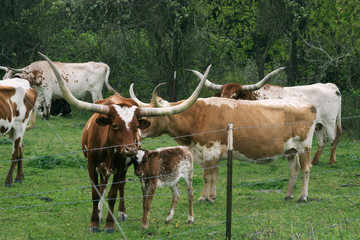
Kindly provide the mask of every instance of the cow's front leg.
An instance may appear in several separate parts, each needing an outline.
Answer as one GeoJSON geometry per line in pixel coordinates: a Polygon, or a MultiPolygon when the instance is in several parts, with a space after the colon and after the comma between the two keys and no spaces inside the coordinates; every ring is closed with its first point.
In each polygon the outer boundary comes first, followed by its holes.
{"type": "Polygon", "coordinates": [[[146,183],[142,183],[143,195],[143,216],[142,220],[141,229],[147,229],[149,224],[149,215],[153,198],[156,190],[156,186],[157,180],[156,178],[152,178],[154,179],[145,180],[146,183]]]}
{"type": "Polygon", "coordinates": [[[95,169],[90,166],[89,168],[88,166],[89,171],[89,175],[92,187],[92,199],[93,207],[89,229],[90,232],[100,232],[100,226],[99,211],[98,206],[100,198],[98,186],[98,175],[95,170],[95,169]]]}
{"type": "Polygon", "coordinates": [[[108,194],[108,199],[109,211],[106,219],[106,223],[104,229],[105,232],[109,233],[113,233],[115,230],[114,220],[113,215],[114,217],[113,212],[116,200],[118,189],[119,189],[120,175],[119,173],[115,174],[113,178],[113,182],[111,186],[110,190],[108,194]]]}
{"type": "Polygon", "coordinates": [[[127,221],[128,219],[128,217],[126,213],[125,202],[124,197],[125,183],[126,177],[125,179],[126,171],[122,173],[121,174],[120,178],[119,191],[120,200],[119,198],[118,216],[118,220],[121,221],[127,221]]]}

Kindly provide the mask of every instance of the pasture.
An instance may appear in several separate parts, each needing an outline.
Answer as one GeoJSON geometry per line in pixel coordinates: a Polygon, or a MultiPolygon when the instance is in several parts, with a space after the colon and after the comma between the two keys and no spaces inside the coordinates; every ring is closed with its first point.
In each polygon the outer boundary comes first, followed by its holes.
{"type": "MultiPolygon", "coordinates": [[[[328,144],[321,157],[319,164],[312,167],[309,186],[309,203],[295,203],[301,191],[301,179],[299,175],[295,188],[293,201],[284,201],[289,173],[287,161],[282,157],[270,164],[262,165],[243,163],[234,159],[233,182],[232,239],[359,239],[360,232],[360,143],[346,137],[346,128],[341,139],[337,152],[337,163],[327,167],[330,151],[328,144]]],[[[89,233],[88,229],[92,207],[91,200],[91,191],[85,159],[81,151],[80,141],[82,130],[90,114],[73,110],[73,115],[65,118],[51,117],[50,121],[41,121],[38,116],[36,127],[25,134],[24,146],[24,169],[25,179],[23,183],[15,183],[10,189],[0,185],[0,239],[124,239],[124,234],[118,229],[114,234],[98,233],[89,233]]],[[[203,186],[202,169],[194,164],[194,224],[188,226],[187,221],[188,204],[183,180],[180,181],[182,193],[172,221],[165,226],[164,222],[171,203],[171,190],[167,188],[158,188],[151,208],[149,229],[140,231],[142,212],[142,196],[140,184],[134,175],[132,165],[128,171],[125,192],[125,203],[129,218],[127,222],[120,222],[121,228],[127,239],[225,239],[226,203],[226,161],[221,161],[219,167],[219,179],[217,187],[217,199],[213,204],[205,202],[197,202],[203,186]]],[[[9,169],[11,156],[11,143],[3,137],[0,141],[0,174],[2,183],[9,169]]],[[[150,150],[160,147],[177,145],[175,141],[167,136],[163,136],[153,139],[144,139],[142,147],[150,150]]],[[[360,123],[359,118],[342,120],[360,123]]],[[[313,143],[312,157],[316,147],[313,143]]],[[[104,222],[100,226],[103,231],[104,222]]]]}

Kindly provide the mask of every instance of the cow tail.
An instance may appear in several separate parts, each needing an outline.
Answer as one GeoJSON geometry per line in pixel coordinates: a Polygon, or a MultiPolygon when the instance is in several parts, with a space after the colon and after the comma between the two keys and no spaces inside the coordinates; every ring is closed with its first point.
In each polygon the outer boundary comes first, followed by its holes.
{"type": "Polygon", "coordinates": [[[35,107],[32,111],[32,112],[29,119],[29,124],[26,128],[26,132],[27,131],[31,129],[35,126],[36,118],[36,111],[35,107]]]}
{"type": "Polygon", "coordinates": [[[106,66],[106,70],[105,83],[108,90],[114,93],[117,93],[117,91],[110,85],[108,80],[109,78],[110,71],[110,67],[107,65],[106,66]]]}

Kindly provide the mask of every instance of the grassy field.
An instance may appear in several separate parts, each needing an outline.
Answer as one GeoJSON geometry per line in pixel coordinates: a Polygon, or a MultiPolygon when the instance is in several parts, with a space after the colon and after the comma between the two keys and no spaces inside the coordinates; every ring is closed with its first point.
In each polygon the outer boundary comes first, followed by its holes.
{"type": "MultiPolygon", "coordinates": [[[[287,162],[281,157],[278,161],[265,165],[249,164],[234,160],[233,179],[232,239],[360,239],[360,144],[343,136],[338,148],[336,164],[330,167],[326,165],[329,157],[329,149],[325,150],[320,160],[320,164],[312,168],[309,187],[309,202],[305,204],[295,203],[301,189],[301,179],[296,180],[295,201],[284,201],[289,172],[287,162]]],[[[123,239],[124,235],[119,228],[114,234],[98,233],[89,233],[88,228],[92,206],[91,201],[91,192],[85,160],[81,152],[80,141],[82,130],[90,114],[75,111],[70,118],[53,117],[48,121],[37,120],[37,128],[27,132],[25,137],[24,164],[25,179],[23,183],[14,185],[10,188],[0,185],[0,239],[123,239]]],[[[200,196],[203,184],[201,167],[194,165],[194,207],[195,221],[193,225],[187,225],[188,204],[184,185],[181,180],[182,194],[171,223],[166,225],[164,223],[171,201],[171,192],[169,188],[161,188],[157,190],[152,206],[149,229],[141,231],[142,201],[140,184],[130,167],[127,177],[129,181],[125,188],[126,204],[129,220],[119,224],[127,239],[225,239],[226,203],[226,161],[220,162],[217,198],[214,204],[196,202],[200,196]]],[[[4,138],[0,140],[0,175],[3,182],[10,166],[11,152],[11,142],[4,138]]],[[[166,136],[155,139],[144,139],[143,147],[150,150],[159,147],[176,145],[175,141],[166,136]]],[[[360,121],[359,118],[350,121],[360,121]]]]}

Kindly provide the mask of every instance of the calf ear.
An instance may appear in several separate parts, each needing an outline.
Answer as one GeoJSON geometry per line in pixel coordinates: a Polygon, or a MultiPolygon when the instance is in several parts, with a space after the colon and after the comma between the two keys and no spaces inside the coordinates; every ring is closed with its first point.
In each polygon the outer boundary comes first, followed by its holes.
{"type": "Polygon", "coordinates": [[[145,129],[149,127],[150,127],[151,124],[150,121],[149,121],[145,119],[138,119],[139,124],[139,128],[141,129],[145,129]]]}
{"type": "Polygon", "coordinates": [[[96,119],[96,123],[100,126],[104,126],[112,124],[111,123],[110,119],[107,117],[100,117],[96,119]]]}

